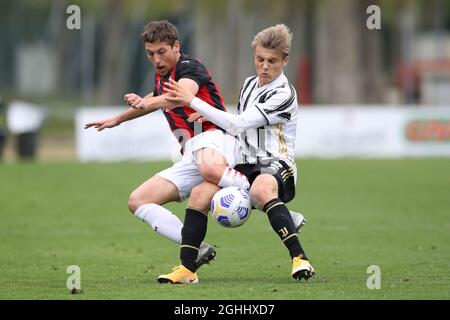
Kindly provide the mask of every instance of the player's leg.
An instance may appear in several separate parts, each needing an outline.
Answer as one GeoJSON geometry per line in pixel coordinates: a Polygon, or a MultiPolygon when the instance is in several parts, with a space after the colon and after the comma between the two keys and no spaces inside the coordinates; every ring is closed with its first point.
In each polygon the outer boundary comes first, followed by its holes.
{"type": "Polygon", "coordinates": [[[186,210],[184,224],[182,232],[182,240],[180,254],[181,261],[184,266],[193,272],[197,270],[195,261],[199,247],[206,235],[208,214],[210,207],[210,202],[214,195],[220,188],[212,183],[204,182],[193,189],[191,193],[186,210]]]}
{"type": "Polygon", "coordinates": [[[182,223],[178,217],[161,205],[173,201],[182,201],[188,197],[192,188],[196,185],[203,181],[194,162],[194,158],[191,152],[184,155],[182,159],[174,164],[173,166],[158,173],[140,186],[131,195],[129,201],[129,208],[138,218],[142,220],[158,233],[177,243],[181,243],[181,235],[182,223]]]}
{"type": "Polygon", "coordinates": [[[182,223],[179,218],[170,211],[161,206],[168,202],[180,200],[179,191],[177,187],[171,182],[160,176],[156,175],[144,182],[144,183],[131,193],[128,204],[130,211],[138,218],[149,225],[155,231],[165,237],[177,243],[181,243],[181,235],[182,223]]]}
{"type": "Polygon", "coordinates": [[[235,186],[241,188],[245,188],[249,187],[248,179],[243,174],[228,166],[227,160],[225,158],[219,151],[211,148],[203,148],[205,149],[198,150],[196,154],[198,168],[200,173],[204,180],[220,187],[226,187],[235,186]]]}
{"type": "Polygon", "coordinates": [[[204,182],[193,188],[189,199],[182,231],[182,240],[180,250],[180,255],[181,265],[175,268],[173,272],[158,277],[158,282],[163,283],[198,283],[198,278],[196,272],[197,268],[196,259],[202,242],[206,236],[208,212],[210,207],[210,202],[215,193],[220,189],[214,184],[204,182]]]}
{"type": "Polygon", "coordinates": [[[248,188],[249,184],[247,177],[232,168],[238,163],[239,153],[239,143],[236,138],[219,130],[203,132],[192,144],[195,152],[196,162],[199,171],[204,180],[220,187],[224,187],[235,186],[241,188],[248,188]]]}
{"type": "Polygon", "coordinates": [[[169,202],[176,201],[180,200],[178,188],[171,182],[163,178],[158,175],[155,175],[143,183],[131,193],[128,204],[129,210],[133,213],[142,205],[148,203],[153,203],[157,204],[162,205],[169,202]]]}
{"type": "MultiPolygon", "coordinates": [[[[200,174],[205,181],[215,184],[222,188],[227,187],[234,186],[245,189],[249,188],[250,184],[246,176],[242,173],[234,168],[240,161],[239,157],[241,152],[239,142],[234,136],[218,131],[208,131],[201,134],[193,142],[194,148],[201,148],[196,150],[196,161],[200,174]]],[[[290,211],[291,216],[294,222],[296,232],[299,232],[306,221],[301,213],[290,211]]]]}
{"type": "MultiPolygon", "coordinates": [[[[288,249],[293,262],[292,276],[298,280],[310,278],[314,274],[314,270],[310,264],[297,236],[294,224],[290,213],[284,202],[280,199],[279,178],[283,181],[283,175],[279,171],[273,174],[260,174],[255,179],[250,190],[250,194],[254,198],[260,209],[264,211],[268,216],[271,225],[273,229],[279,236],[288,249]],[[280,177],[276,178],[277,173],[280,177]]],[[[289,190],[282,190],[283,193],[289,194],[289,190]]]]}

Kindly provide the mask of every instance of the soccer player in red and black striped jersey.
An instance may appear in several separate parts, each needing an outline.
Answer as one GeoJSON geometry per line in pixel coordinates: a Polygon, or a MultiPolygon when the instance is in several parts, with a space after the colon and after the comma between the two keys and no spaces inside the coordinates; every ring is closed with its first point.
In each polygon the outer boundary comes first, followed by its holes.
{"type": "MultiPolygon", "coordinates": [[[[223,187],[231,186],[244,187],[249,185],[247,178],[242,174],[232,169],[237,163],[239,144],[235,138],[227,134],[212,122],[203,122],[202,130],[195,130],[197,126],[189,120],[195,119],[195,111],[187,106],[178,106],[166,99],[167,95],[164,91],[164,83],[171,79],[214,108],[225,111],[223,100],[207,69],[201,62],[181,52],[177,28],[167,21],[152,21],[145,26],[142,35],[145,49],[149,60],[156,68],[155,85],[154,91],[143,98],[133,93],[126,94],[124,99],[130,107],[127,111],[108,119],[90,122],[84,128],[93,127],[100,131],[106,128],[112,128],[124,122],[161,109],[165,116],[172,131],[182,146],[183,158],[171,167],[153,176],[131,193],[128,204],[130,211],[138,218],[144,221],[155,231],[177,243],[181,243],[183,224],[177,216],[161,205],[173,201],[182,201],[189,196],[192,188],[204,181],[223,187]]],[[[204,243],[198,247],[197,266],[215,257],[215,249],[204,243]]]]}
{"type": "MultiPolygon", "coordinates": [[[[157,73],[155,77],[155,88],[152,97],[164,95],[164,84],[173,78],[176,81],[185,82],[187,87],[191,87],[193,91],[197,90],[196,96],[200,99],[220,110],[225,110],[224,103],[222,98],[208,71],[204,65],[196,59],[180,52],[179,60],[169,74],[164,75],[157,73]]],[[[196,134],[194,126],[194,122],[188,122],[189,117],[195,112],[192,108],[186,106],[175,108],[164,108],[163,112],[172,130],[179,139],[179,134],[183,132],[177,133],[176,130],[184,129],[184,140],[188,140],[196,134]]],[[[202,131],[206,131],[210,130],[219,129],[215,124],[208,121],[202,123],[202,131]]],[[[159,46],[153,46],[149,43],[146,47],[148,55],[152,57],[154,51],[158,52],[159,46]]],[[[153,103],[150,98],[148,105],[145,99],[135,107],[140,108],[152,108],[153,103]]]]}

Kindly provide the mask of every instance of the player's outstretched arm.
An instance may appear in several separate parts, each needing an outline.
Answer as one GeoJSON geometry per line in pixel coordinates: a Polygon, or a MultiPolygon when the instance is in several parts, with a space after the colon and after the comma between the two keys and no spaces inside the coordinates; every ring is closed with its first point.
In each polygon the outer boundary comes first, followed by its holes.
{"type": "MultiPolygon", "coordinates": [[[[85,124],[84,128],[87,129],[92,127],[97,129],[97,131],[102,131],[103,129],[115,127],[126,121],[131,120],[144,115],[152,111],[147,110],[139,110],[135,109],[135,106],[140,103],[143,99],[138,95],[133,93],[129,93],[124,96],[124,100],[130,108],[126,111],[118,115],[111,118],[100,120],[93,121],[85,124]]],[[[154,94],[152,93],[145,97],[150,97],[154,94]]]]}
{"type": "Polygon", "coordinates": [[[89,123],[85,124],[85,129],[93,127],[97,129],[97,131],[102,131],[103,129],[116,127],[122,123],[139,117],[149,113],[152,111],[145,110],[141,110],[130,108],[128,110],[116,116],[106,119],[93,121],[89,123]]]}
{"type": "Polygon", "coordinates": [[[110,119],[99,120],[93,121],[86,124],[85,123],[84,129],[87,129],[92,127],[97,129],[97,131],[101,131],[106,128],[112,128],[119,125],[120,124],[117,119],[113,118],[108,118],[110,119]]]}

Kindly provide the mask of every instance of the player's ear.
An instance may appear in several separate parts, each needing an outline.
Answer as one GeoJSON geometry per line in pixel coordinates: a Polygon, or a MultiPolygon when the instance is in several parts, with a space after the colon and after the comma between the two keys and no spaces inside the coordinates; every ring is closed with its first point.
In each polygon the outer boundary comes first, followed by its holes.
{"type": "Polygon", "coordinates": [[[283,57],[283,61],[282,66],[285,67],[286,67],[287,63],[288,65],[289,56],[287,55],[283,57]]]}
{"type": "Polygon", "coordinates": [[[180,51],[180,43],[177,39],[174,43],[173,47],[177,53],[180,51]]]}

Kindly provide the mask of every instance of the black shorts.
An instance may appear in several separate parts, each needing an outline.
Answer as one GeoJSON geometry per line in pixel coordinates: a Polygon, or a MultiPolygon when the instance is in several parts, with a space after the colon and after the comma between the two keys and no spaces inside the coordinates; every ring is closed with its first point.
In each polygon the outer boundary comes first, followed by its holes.
{"type": "Polygon", "coordinates": [[[259,162],[255,164],[240,164],[236,165],[234,169],[240,172],[246,176],[251,184],[252,184],[258,175],[265,174],[269,174],[275,177],[278,183],[278,197],[285,203],[291,201],[295,196],[295,182],[294,177],[295,171],[293,167],[289,167],[283,160],[272,159],[263,162],[259,162]]]}

